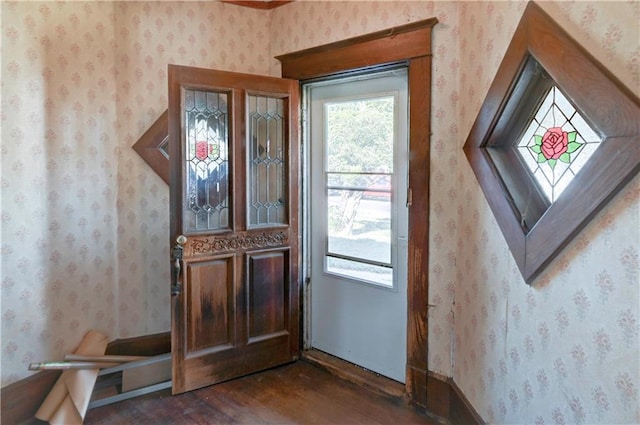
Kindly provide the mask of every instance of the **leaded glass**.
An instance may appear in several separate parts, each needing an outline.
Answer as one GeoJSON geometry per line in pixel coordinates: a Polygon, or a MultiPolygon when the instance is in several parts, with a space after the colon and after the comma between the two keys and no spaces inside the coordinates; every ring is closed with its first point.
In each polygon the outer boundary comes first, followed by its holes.
{"type": "Polygon", "coordinates": [[[287,153],[285,129],[285,99],[254,95],[248,95],[248,146],[249,182],[248,186],[249,194],[249,226],[254,227],[277,225],[287,223],[287,194],[286,179],[287,153]]]}
{"type": "Polygon", "coordinates": [[[184,113],[186,133],[186,168],[185,172],[186,192],[186,200],[184,221],[188,231],[201,231],[225,229],[229,228],[229,174],[228,95],[223,93],[193,90],[184,90],[184,113]]]}
{"type": "Polygon", "coordinates": [[[517,150],[538,184],[549,201],[553,203],[567,187],[583,166],[595,151],[601,142],[601,138],[573,106],[563,93],[556,87],[552,87],[549,91],[528,127],[517,145],[517,150]]]}
{"type": "Polygon", "coordinates": [[[157,148],[165,158],[169,159],[169,139],[168,134],[157,147],[157,148]]]}

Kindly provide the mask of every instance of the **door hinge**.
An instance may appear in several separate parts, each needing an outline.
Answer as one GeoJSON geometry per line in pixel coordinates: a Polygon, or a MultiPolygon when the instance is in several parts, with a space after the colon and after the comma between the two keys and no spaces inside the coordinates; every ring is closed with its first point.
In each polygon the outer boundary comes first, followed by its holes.
{"type": "Polygon", "coordinates": [[[411,207],[412,203],[412,190],[413,189],[409,188],[407,190],[407,198],[406,205],[407,207],[411,207]]]}

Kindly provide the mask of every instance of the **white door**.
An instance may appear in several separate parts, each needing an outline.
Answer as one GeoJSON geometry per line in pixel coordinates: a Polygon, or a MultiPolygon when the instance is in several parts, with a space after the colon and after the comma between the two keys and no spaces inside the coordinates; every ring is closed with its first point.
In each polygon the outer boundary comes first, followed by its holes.
{"type": "Polygon", "coordinates": [[[313,348],[323,351],[398,381],[405,382],[407,305],[407,146],[408,106],[406,69],[400,68],[375,75],[307,84],[305,91],[309,116],[309,134],[310,152],[308,162],[311,179],[308,193],[309,211],[311,314],[310,341],[313,348]]]}

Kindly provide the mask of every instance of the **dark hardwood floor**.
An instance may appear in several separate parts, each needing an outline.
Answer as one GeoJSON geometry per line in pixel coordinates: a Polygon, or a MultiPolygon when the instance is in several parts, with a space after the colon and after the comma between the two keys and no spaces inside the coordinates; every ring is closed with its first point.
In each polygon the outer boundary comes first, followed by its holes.
{"type": "Polygon", "coordinates": [[[299,424],[391,424],[395,425],[408,424],[437,425],[434,421],[412,409],[405,400],[392,399],[369,391],[348,381],[343,380],[316,366],[300,361],[294,363],[242,378],[174,396],[167,390],[94,409],[88,411],[84,425],[145,424],[299,424]]]}

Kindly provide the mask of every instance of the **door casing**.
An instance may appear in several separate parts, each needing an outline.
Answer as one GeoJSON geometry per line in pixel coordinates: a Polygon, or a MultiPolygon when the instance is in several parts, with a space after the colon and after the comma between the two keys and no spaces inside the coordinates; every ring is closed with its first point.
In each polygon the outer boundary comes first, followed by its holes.
{"type": "MultiPolygon", "coordinates": [[[[431,111],[432,29],[438,21],[436,17],[400,26],[276,57],[282,64],[282,77],[305,81],[350,72],[364,71],[376,67],[395,63],[406,62],[408,68],[409,90],[409,173],[410,203],[409,216],[407,317],[407,352],[406,391],[412,403],[428,409],[427,389],[429,380],[428,363],[428,334],[429,198],[431,111]]],[[[309,317],[305,311],[305,320],[309,317]]]]}

